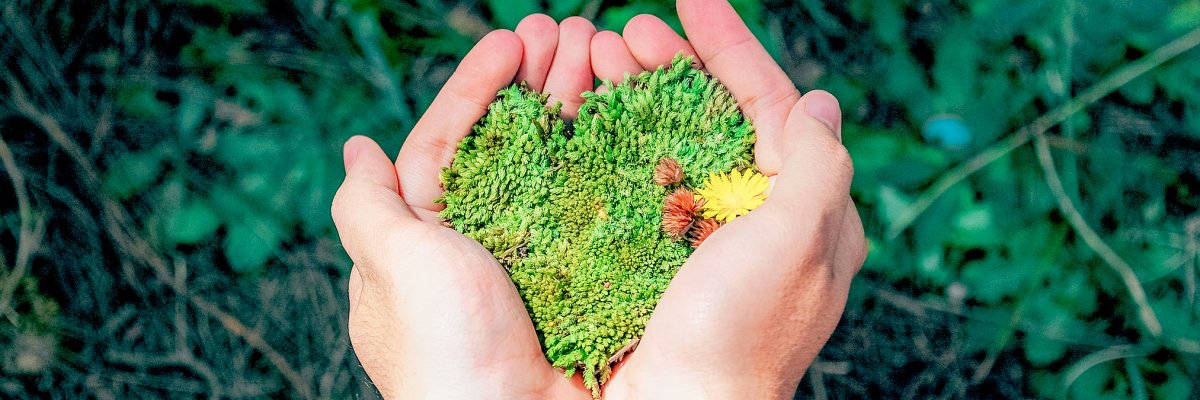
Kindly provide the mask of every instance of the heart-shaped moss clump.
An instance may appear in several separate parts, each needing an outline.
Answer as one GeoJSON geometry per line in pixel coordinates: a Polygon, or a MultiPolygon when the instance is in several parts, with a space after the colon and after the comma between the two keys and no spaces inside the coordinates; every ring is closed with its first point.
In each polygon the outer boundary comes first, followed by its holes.
{"type": "Polygon", "coordinates": [[[586,93],[577,118],[571,125],[558,117],[559,106],[547,106],[546,97],[518,85],[502,90],[469,136],[462,141],[450,167],[442,173],[445,209],[440,216],[458,231],[483,244],[507,270],[525,303],[550,361],[569,375],[582,370],[586,385],[597,395],[599,386],[608,378],[611,364],[641,336],[653,309],[676,271],[694,250],[692,244],[717,226],[717,221],[692,215],[705,200],[682,190],[701,187],[714,175],[753,169],[754,130],[732,96],[714,78],[691,66],[691,58],[678,56],[671,66],[633,76],[604,93],[586,93]],[[680,208],[687,214],[682,217],[671,218],[680,208]]]}

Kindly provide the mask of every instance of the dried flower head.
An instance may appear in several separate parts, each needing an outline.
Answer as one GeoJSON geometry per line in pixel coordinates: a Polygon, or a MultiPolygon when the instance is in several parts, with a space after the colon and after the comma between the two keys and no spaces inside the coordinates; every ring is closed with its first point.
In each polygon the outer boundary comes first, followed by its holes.
{"type": "Polygon", "coordinates": [[[697,189],[697,194],[706,201],[703,207],[702,215],[707,218],[715,218],[721,222],[726,223],[739,216],[747,214],[752,210],[763,204],[767,196],[765,192],[769,186],[769,181],[767,177],[755,171],[744,171],[735,170],[729,173],[712,174],[704,183],[702,188],[697,189]]]}
{"type": "Polygon", "coordinates": [[[672,158],[667,157],[660,160],[654,171],[654,179],[655,183],[661,186],[667,186],[679,183],[683,180],[684,176],[682,169],[679,163],[672,158]]]}
{"type": "Polygon", "coordinates": [[[679,188],[667,195],[664,200],[662,218],[662,229],[677,241],[685,237],[691,228],[696,212],[704,205],[704,200],[700,199],[691,192],[685,188],[679,188]]]}
{"type": "Polygon", "coordinates": [[[689,240],[692,244],[694,248],[698,248],[704,240],[705,240],[721,226],[716,220],[709,218],[704,218],[694,222],[688,234],[689,240]]]}

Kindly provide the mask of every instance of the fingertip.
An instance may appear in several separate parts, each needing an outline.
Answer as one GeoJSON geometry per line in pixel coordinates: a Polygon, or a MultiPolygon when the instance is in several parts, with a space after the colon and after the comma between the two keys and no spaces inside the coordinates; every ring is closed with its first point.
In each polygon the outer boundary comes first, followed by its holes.
{"type": "Polygon", "coordinates": [[[620,35],[614,31],[604,30],[605,31],[600,31],[595,34],[592,39],[591,47],[593,51],[600,49],[601,50],[612,49],[616,44],[624,45],[624,42],[620,35]]]}
{"type": "Polygon", "coordinates": [[[652,70],[670,63],[677,53],[681,52],[694,57],[697,68],[703,68],[699,58],[690,43],[677,33],[659,17],[648,14],[641,14],[631,18],[622,31],[622,35],[632,55],[644,70],[652,70]]]}
{"type": "Polygon", "coordinates": [[[464,57],[459,66],[467,66],[480,69],[477,73],[479,77],[489,81],[487,86],[493,86],[492,80],[503,80],[506,84],[512,81],[520,68],[524,54],[524,45],[520,37],[515,32],[505,29],[498,29],[490,32],[482,38],[472,50],[464,57]]]}
{"type": "MultiPolygon", "coordinates": [[[[601,81],[609,81],[615,84],[622,82],[627,74],[636,74],[642,72],[642,69],[627,47],[623,38],[614,31],[601,31],[594,35],[591,42],[591,50],[592,54],[591,61],[593,72],[601,81]]],[[[604,88],[603,84],[598,88],[604,88]]]]}
{"type": "Polygon", "coordinates": [[[651,14],[642,13],[632,17],[626,24],[623,30],[623,35],[643,33],[659,24],[666,24],[660,18],[651,14]]]}
{"type": "Polygon", "coordinates": [[[347,167],[346,178],[335,194],[331,206],[333,220],[345,247],[352,258],[363,255],[360,240],[382,231],[382,227],[390,221],[412,218],[411,213],[399,194],[399,186],[396,170],[388,156],[376,142],[364,136],[355,136],[348,139],[344,146],[347,167]]]}
{"type": "Polygon", "coordinates": [[[393,192],[398,192],[398,186],[394,166],[390,158],[374,140],[362,135],[356,135],[347,140],[343,148],[344,160],[347,177],[347,181],[357,181],[385,187],[393,192]]]}
{"type": "MultiPolygon", "coordinates": [[[[780,173],[786,161],[795,154],[816,151],[817,154],[805,155],[812,161],[819,160],[836,161],[838,154],[846,152],[840,140],[841,122],[840,107],[836,98],[827,92],[818,90],[809,93],[790,103],[790,108],[783,120],[783,126],[769,135],[760,131],[755,148],[756,162],[763,173],[769,176],[780,173]]],[[[840,161],[830,163],[841,165],[840,161]]]]}
{"type": "Polygon", "coordinates": [[[490,50],[489,53],[509,59],[515,58],[518,61],[522,55],[523,47],[521,39],[515,32],[505,29],[497,29],[490,32],[481,39],[477,47],[490,50]]]}
{"type": "Polygon", "coordinates": [[[355,162],[361,149],[363,140],[371,140],[361,135],[354,135],[345,142],[343,146],[343,151],[344,171],[348,173],[355,162]]]}
{"type": "Polygon", "coordinates": [[[840,104],[836,97],[824,90],[814,90],[802,96],[801,101],[804,105],[805,112],[810,116],[824,124],[840,141],[841,137],[841,115],[840,104]]]}
{"type": "Polygon", "coordinates": [[[538,35],[544,35],[557,34],[558,26],[554,19],[544,14],[531,14],[520,21],[515,29],[515,33],[519,35],[526,33],[538,35]]]}
{"type": "Polygon", "coordinates": [[[596,29],[593,23],[589,20],[585,18],[577,16],[573,16],[567,18],[562,21],[561,26],[562,29],[567,30],[590,31],[591,33],[595,33],[596,29]]]}

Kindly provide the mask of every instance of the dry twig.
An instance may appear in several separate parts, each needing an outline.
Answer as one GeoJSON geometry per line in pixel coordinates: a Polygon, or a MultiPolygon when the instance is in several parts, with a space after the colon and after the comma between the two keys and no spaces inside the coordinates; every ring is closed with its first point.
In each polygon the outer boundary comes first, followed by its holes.
{"type": "Polygon", "coordinates": [[[12,183],[17,201],[20,220],[17,248],[14,264],[0,284],[0,314],[10,314],[12,305],[11,301],[17,287],[28,268],[30,259],[40,246],[42,236],[45,226],[45,220],[35,216],[28,195],[24,177],[7,142],[0,138],[0,159],[12,183]]]}

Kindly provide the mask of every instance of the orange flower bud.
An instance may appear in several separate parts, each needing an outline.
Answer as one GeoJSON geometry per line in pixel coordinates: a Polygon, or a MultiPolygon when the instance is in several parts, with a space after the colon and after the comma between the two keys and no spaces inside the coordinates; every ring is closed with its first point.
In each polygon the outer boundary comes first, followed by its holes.
{"type": "Polygon", "coordinates": [[[683,180],[684,176],[681,166],[676,160],[668,157],[661,159],[654,172],[654,180],[656,184],[663,186],[667,186],[679,183],[683,180]]]}
{"type": "Polygon", "coordinates": [[[683,239],[691,228],[696,211],[705,203],[702,199],[698,200],[696,196],[690,191],[685,188],[678,188],[664,199],[662,218],[662,229],[677,241],[683,239]]]}
{"type": "Polygon", "coordinates": [[[688,234],[689,236],[689,240],[692,244],[694,248],[698,248],[705,239],[721,226],[715,219],[704,218],[697,221],[693,224],[688,234]]]}

